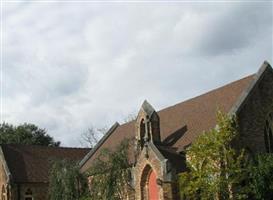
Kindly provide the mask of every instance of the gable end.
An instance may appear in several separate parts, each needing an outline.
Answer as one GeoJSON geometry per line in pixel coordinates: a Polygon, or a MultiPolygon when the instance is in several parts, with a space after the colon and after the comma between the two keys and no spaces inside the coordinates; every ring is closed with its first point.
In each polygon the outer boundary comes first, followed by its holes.
{"type": "Polygon", "coordinates": [[[257,73],[255,75],[254,79],[250,84],[243,92],[242,94],[234,105],[229,112],[229,114],[233,115],[233,114],[237,115],[239,113],[243,106],[246,102],[249,97],[262,79],[265,74],[266,71],[271,71],[273,74],[273,70],[270,64],[266,61],[264,61],[264,62],[257,73]]]}

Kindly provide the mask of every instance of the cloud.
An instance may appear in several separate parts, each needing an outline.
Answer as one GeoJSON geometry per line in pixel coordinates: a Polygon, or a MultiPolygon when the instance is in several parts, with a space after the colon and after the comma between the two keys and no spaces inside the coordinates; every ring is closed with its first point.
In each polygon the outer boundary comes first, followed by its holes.
{"type": "Polygon", "coordinates": [[[272,2],[266,3],[126,3],[66,3],[62,2],[54,3],[35,2],[21,3],[14,3],[4,2],[4,40],[3,44],[4,56],[4,92],[4,111],[4,120],[13,123],[31,122],[47,129],[49,134],[62,141],[63,145],[78,145],[79,135],[86,130],[92,124],[97,127],[108,126],[117,121],[122,121],[126,115],[138,111],[139,107],[144,99],[148,99],[156,109],[160,109],[255,72],[265,59],[272,61],[272,2]]]}
{"type": "Polygon", "coordinates": [[[219,16],[211,20],[206,29],[203,33],[204,35],[200,44],[200,51],[208,54],[209,55],[226,54],[230,54],[235,53],[256,43],[255,38],[262,38],[267,36],[272,30],[272,6],[272,2],[266,2],[260,3],[256,2],[247,4],[243,3],[239,6],[235,4],[232,9],[221,13],[219,16]]]}

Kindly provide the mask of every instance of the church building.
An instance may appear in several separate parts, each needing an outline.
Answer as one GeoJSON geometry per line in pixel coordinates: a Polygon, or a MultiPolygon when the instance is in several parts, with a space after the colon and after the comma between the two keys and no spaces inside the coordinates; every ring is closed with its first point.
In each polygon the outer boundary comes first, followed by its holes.
{"type": "Polygon", "coordinates": [[[136,119],[123,124],[115,123],[93,149],[87,149],[37,146],[33,145],[0,145],[0,200],[48,200],[48,191],[49,173],[51,161],[55,159],[66,159],[78,162],[82,173],[88,171],[102,150],[106,148],[112,150],[124,140],[128,139],[135,142],[129,147],[129,160],[131,164],[131,184],[132,188],[125,198],[129,200],[173,200],[178,199],[177,174],[186,170],[186,160],[185,151],[195,140],[203,132],[216,127],[216,112],[220,110],[225,113],[237,115],[239,128],[239,139],[236,144],[236,148],[244,148],[251,154],[262,152],[273,153],[273,70],[269,63],[265,61],[258,72],[201,95],[161,110],[157,112],[150,103],[145,100],[140,108],[136,119]]]}
{"type": "Polygon", "coordinates": [[[134,147],[130,148],[130,158],[132,169],[132,183],[133,191],[125,198],[132,200],[163,200],[178,199],[177,174],[186,170],[185,150],[200,134],[213,128],[216,126],[216,114],[217,110],[230,114],[234,114],[238,117],[239,133],[239,143],[235,145],[238,148],[244,148],[249,152],[254,154],[260,152],[269,152],[273,153],[273,138],[272,134],[273,128],[273,70],[269,63],[265,61],[257,73],[246,77],[188,100],[169,107],[157,112],[146,100],[142,105],[137,116],[136,120],[120,125],[121,124],[115,123],[100,141],[84,158],[80,163],[81,171],[86,172],[92,165],[100,153],[103,148],[113,149],[125,139],[130,139],[135,141],[134,147]]]}
{"type": "Polygon", "coordinates": [[[66,160],[73,161],[77,163],[91,150],[88,148],[75,148],[53,147],[33,145],[23,145],[17,144],[3,145],[3,143],[0,147],[0,185],[1,189],[0,200],[45,200],[49,199],[48,189],[49,181],[49,176],[50,168],[53,161],[60,160],[66,160]]]}

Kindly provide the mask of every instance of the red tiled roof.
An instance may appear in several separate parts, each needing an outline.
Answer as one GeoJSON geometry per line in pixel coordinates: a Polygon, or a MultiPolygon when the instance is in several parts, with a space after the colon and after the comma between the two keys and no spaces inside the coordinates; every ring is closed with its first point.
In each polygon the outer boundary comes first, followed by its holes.
{"type": "MultiPolygon", "coordinates": [[[[216,120],[215,116],[218,109],[224,112],[229,112],[233,106],[242,94],[243,92],[250,84],[254,79],[254,75],[249,76],[204,94],[162,110],[158,112],[160,119],[160,123],[161,139],[163,143],[179,152],[192,142],[194,139],[204,131],[213,128],[216,124],[216,120]]],[[[86,170],[94,158],[98,156],[100,149],[107,148],[112,148],[121,142],[125,138],[129,139],[135,137],[135,121],[131,121],[131,122],[118,126],[96,150],[89,159],[83,160],[82,165],[82,171],[86,170]]]]}
{"type": "Polygon", "coordinates": [[[1,145],[5,160],[12,176],[12,180],[16,183],[23,183],[30,182],[35,183],[39,182],[39,183],[43,182],[48,183],[48,177],[50,166],[50,162],[57,159],[64,159],[78,162],[91,150],[87,148],[70,148],[56,147],[52,147],[33,145],[23,145],[11,144],[9,145],[1,145]]]}

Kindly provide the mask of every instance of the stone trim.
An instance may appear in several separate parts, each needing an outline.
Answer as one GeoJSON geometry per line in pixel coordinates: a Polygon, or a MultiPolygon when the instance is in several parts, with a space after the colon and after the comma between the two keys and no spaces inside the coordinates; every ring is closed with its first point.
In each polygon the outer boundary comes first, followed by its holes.
{"type": "Polygon", "coordinates": [[[154,152],[160,161],[161,162],[165,162],[167,160],[161,153],[154,144],[150,142],[149,144],[148,142],[148,146],[150,146],[150,147],[154,152]]]}
{"type": "Polygon", "coordinates": [[[93,149],[91,149],[89,153],[81,160],[79,164],[80,168],[89,160],[100,147],[108,138],[116,129],[119,125],[119,124],[117,121],[106,133],[95,146],[93,149]]]}
{"type": "Polygon", "coordinates": [[[168,170],[172,168],[171,165],[171,164],[167,158],[165,158],[155,145],[153,143],[149,143],[149,146],[151,149],[155,154],[160,162],[161,166],[162,173],[163,177],[162,176],[163,180],[161,181],[167,182],[171,182],[173,181],[172,170],[168,170]]]}
{"type": "Polygon", "coordinates": [[[142,108],[144,112],[145,110],[146,115],[147,114],[150,118],[154,112],[157,112],[155,110],[150,103],[146,100],[144,100],[143,105],[142,103],[141,110],[142,108]]]}

